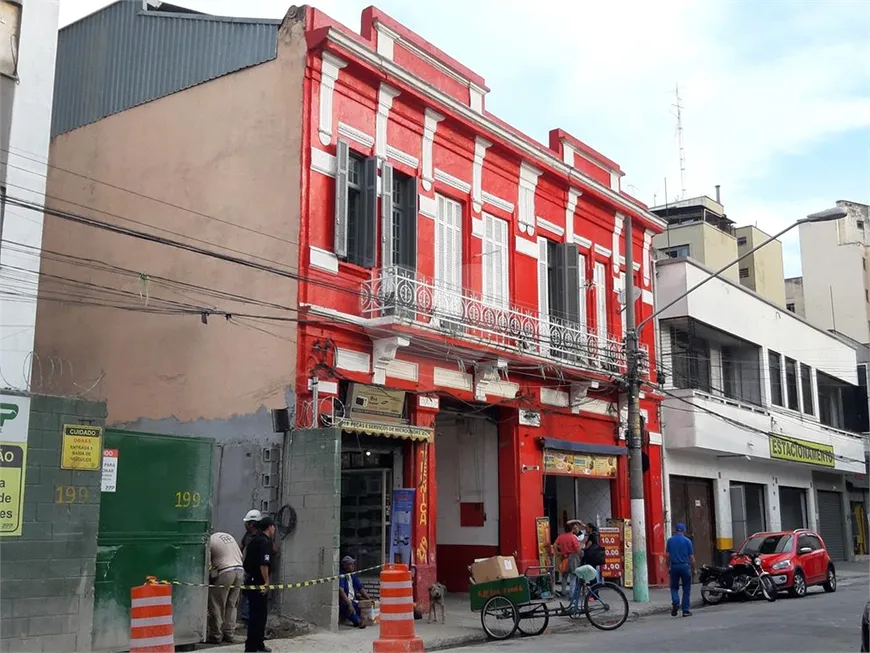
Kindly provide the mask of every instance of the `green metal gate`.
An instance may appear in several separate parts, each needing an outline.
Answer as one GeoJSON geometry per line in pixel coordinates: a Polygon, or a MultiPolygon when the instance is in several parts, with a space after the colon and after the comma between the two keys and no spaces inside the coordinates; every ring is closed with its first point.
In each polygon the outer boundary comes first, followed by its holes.
{"type": "MultiPolygon", "coordinates": [[[[211,518],[212,467],[214,440],[207,439],[107,430],[105,434],[104,449],[117,451],[117,470],[115,490],[111,492],[111,483],[104,485],[101,504],[95,586],[93,642],[94,650],[124,651],[129,649],[130,603],[130,587],[143,584],[147,576],[196,583],[206,583],[206,550],[211,518]]],[[[175,640],[177,645],[201,642],[204,636],[207,602],[207,588],[173,586],[173,609],[175,640]]]]}

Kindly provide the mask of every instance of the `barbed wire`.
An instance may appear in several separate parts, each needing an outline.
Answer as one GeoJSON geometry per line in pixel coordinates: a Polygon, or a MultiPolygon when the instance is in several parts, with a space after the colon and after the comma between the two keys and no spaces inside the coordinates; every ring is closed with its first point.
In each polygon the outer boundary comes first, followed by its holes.
{"type": "Polygon", "coordinates": [[[98,399],[103,396],[102,385],[107,373],[102,368],[98,377],[83,379],[77,376],[73,362],[63,356],[39,354],[35,351],[30,351],[23,358],[20,379],[22,383],[10,382],[6,374],[13,375],[13,370],[0,368],[0,380],[4,389],[33,394],[42,394],[81,398],[98,399]]]}

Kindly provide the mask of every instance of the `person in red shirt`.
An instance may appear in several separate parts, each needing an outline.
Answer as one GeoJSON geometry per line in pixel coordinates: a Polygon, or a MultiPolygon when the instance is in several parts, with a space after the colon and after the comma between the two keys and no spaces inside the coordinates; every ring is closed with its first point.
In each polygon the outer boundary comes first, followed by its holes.
{"type": "Polygon", "coordinates": [[[577,522],[571,521],[565,524],[563,533],[556,538],[555,547],[561,561],[566,561],[562,566],[562,594],[565,595],[567,590],[566,581],[570,579],[570,587],[573,588],[574,576],[574,571],[579,564],[580,542],[576,534],[577,522]]]}

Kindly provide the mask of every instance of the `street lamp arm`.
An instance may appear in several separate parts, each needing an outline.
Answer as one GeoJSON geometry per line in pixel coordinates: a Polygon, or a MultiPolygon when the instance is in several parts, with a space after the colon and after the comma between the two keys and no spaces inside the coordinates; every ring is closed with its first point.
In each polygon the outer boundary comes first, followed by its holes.
{"type": "Polygon", "coordinates": [[[782,230],[719,269],[708,276],[694,286],[683,293],[642,320],[636,325],[635,332],[639,333],[641,328],[646,324],[656,318],[665,311],[711,280],[718,277],[727,270],[765,246],[774,241],[804,221],[803,220],[792,223],[782,230]]]}

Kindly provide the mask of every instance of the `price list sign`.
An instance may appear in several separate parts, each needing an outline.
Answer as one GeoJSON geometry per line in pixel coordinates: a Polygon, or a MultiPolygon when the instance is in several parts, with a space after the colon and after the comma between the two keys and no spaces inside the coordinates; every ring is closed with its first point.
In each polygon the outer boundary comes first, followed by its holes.
{"type": "Polygon", "coordinates": [[[602,576],[608,578],[618,578],[623,576],[623,557],[622,536],[621,529],[617,527],[605,527],[599,529],[600,543],[605,552],[605,559],[601,571],[602,576]]]}

